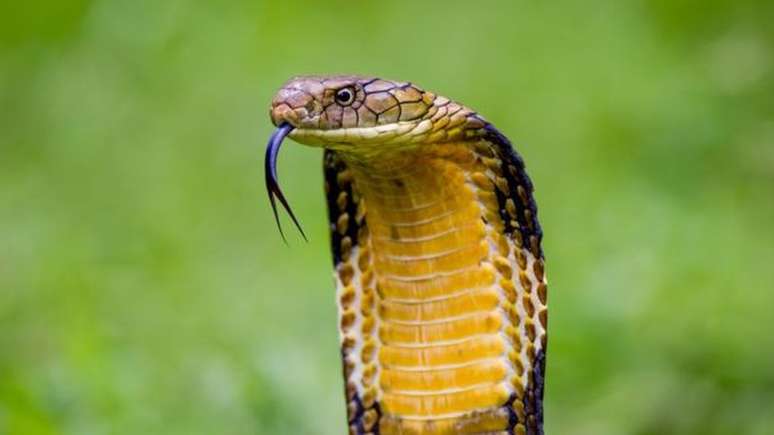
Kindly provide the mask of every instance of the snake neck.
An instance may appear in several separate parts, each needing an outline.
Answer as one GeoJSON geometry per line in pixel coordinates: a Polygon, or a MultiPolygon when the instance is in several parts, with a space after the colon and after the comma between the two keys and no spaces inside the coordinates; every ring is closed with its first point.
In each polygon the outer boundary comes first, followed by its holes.
{"type": "Polygon", "coordinates": [[[489,158],[469,142],[424,145],[409,152],[386,153],[376,159],[344,154],[364,224],[348,262],[341,262],[337,267],[339,277],[355,271],[354,288],[339,280],[340,320],[348,395],[358,407],[375,413],[360,420],[377,420],[381,433],[478,433],[486,431],[513,431],[518,421],[526,419],[523,398],[531,380],[523,362],[534,360],[536,333],[533,322],[530,334],[526,320],[540,304],[536,292],[519,294],[519,270],[533,267],[536,259],[505,234],[506,226],[494,187],[497,177],[486,163],[489,158]]]}

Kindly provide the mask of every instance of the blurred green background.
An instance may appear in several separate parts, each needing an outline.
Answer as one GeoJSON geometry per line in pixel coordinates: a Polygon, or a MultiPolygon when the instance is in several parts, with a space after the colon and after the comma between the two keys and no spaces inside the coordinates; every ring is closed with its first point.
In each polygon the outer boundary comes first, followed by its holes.
{"type": "Polygon", "coordinates": [[[548,261],[551,324],[546,413],[548,434],[771,434],[774,429],[774,13],[772,1],[634,1],[328,2],[58,1],[3,2],[0,8],[0,434],[342,434],[345,421],[321,174],[321,151],[287,143],[280,162],[280,180],[312,240],[307,245],[290,230],[290,246],[283,245],[274,225],[262,181],[263,147],[272,129],[266,112],[273,92],[291,75],[310,73],[357,73],[409,80],[474,107],[509,136],[525,158],[536,185],[548,261]]]}

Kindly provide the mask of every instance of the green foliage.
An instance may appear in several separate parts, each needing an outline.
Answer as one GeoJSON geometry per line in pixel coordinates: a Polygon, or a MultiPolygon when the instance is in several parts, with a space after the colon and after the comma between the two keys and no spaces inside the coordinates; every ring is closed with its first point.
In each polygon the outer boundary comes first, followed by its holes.
{"type": "Polygon", "coordinates": [[[770,334],[774,291],[774,58],[774,3],[745,1],[461,2],[233,2],[218,7],[200,1],[40,1],[0,6],[0,434],[339,434],[344,432],[344,411],[320,166],[320,151],[288,143],[281,158],[280,181],[312,239],[308,245],[292,235],[284,247],[274,227],[262,182],[262,149],[272,129],[266,111],[273,92],[290,75],[310,73],[362,73],[412,81],[476,108],[517,143],[537,187],[550,283],[550,338],[546,425],[550,434],[765,434],[774,426],[774,335],[770,334]]]}

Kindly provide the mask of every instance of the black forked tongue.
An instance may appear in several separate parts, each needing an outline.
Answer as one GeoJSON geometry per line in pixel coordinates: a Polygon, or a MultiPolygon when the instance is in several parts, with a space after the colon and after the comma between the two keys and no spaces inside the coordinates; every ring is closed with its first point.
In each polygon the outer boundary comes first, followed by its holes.
{"type": "Polygon", "coordinates": [[[278,183],[277,170],[277,160],[280,147],[284,138],[292,131],[294,127],[287,123],[281,123],[271,136],[267,145],[265,160],[265,180],[269,198],[278,228],[283,241],[287,242],[280,223],[275,200],[275,196],[285,209],[305,240],[308,241],[304,232],[291,209],[280,188],[278,183]]]}

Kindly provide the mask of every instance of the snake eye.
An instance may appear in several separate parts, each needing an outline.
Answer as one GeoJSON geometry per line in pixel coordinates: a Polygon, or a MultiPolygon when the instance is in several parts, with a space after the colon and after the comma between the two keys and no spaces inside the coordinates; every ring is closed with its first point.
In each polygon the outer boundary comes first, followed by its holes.
{"type": "Polygon", "coordinates": [[[352,104],[354,100],[355,96],[354,90],[348,87],[344,88],[338,90],[335,95],[335,101],[339,104],[345,106],[352,104]]]}

